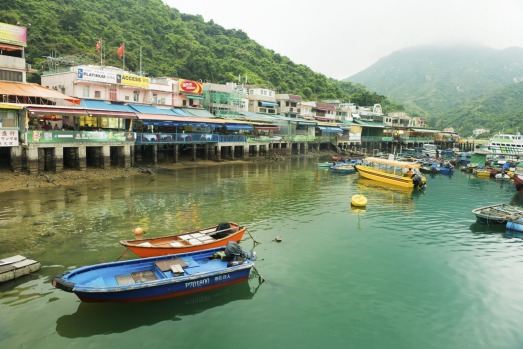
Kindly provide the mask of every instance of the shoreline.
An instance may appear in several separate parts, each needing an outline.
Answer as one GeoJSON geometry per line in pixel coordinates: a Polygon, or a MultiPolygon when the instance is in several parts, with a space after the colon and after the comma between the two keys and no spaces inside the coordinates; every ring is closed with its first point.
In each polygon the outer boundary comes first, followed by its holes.
{"type": "MultiPolygon", "coordinates": [[[[110,168],[106,169],[94,168],[88,168],[83,171],[72,169],[66,169],[57,173],[49,173],[29,174],[22,172],[15,172],[6,168],[0,168],[0,193],[25,190],[38,189],[52,189],[61,188],[65,189],[91,182],[96,182],[104,180],[111,180],[139,175],[154,175],[154,169],[168,169],[170,170],[207,167],[214,166],[221,166],[233,164],[242,164],[256,162],[273,162],[277,160],[264,158],[256,160],[239,160],[223,161],[201,160],[194,162],[193,161],[165,164],[158,164],[155,166],[150,166],[123,168],[110,168]]],[[[320,157],[328,154],[315,153],[314,155],[299,155],[286,157],[281,160],[286,160],[295,157],[320,157]]]]}

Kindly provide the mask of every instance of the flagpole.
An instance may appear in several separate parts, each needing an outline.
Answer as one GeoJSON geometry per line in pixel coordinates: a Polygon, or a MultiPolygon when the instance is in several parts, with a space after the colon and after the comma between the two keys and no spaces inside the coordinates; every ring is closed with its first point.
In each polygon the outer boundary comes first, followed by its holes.
{"type": "Polygon", "coordinates": [[[100,65],[103,66],[103,41],[101,37],[100,40],[100,65]]]}
{"type": "Polygon", "coordinates": [[[125,51],[125,46],[123,42],[124,47],[123,45],[124,49],[123,50],[123,69],[125,72],[125,53],[126,49],[125,51]]]}
{"type": "Polygon", "coordinates": [[[140,76],[142,76],[142,46],[140,46],[140,76]]]}

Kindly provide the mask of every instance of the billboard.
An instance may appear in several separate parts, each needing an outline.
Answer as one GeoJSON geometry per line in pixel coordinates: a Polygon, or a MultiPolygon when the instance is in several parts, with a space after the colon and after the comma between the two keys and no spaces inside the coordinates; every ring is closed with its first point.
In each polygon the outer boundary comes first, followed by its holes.
{"type": "Polygon", "coordinates": [[[26,28],[24,27],[17,26],[4,23],[0,23],[0,42],[10,44],[26,47],[27,46],[26,35],[26,28]]]}
{"type": "Polygon", "coordinates": [[[179,79],[179,91],[190,93],[198,94],[202,94],[203,92],[203,83],[190,80],[183,79],[179,79]]]}

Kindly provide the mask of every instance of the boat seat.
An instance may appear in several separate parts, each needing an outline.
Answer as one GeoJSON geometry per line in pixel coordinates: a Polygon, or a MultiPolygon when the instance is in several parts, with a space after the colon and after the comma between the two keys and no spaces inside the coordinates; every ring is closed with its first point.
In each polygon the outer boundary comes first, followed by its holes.
{"type": "Polygon", "coordinates": [[[115,277],[118,285],[127,285],[135,283],[135,281],[131,275],[129,274],[125,274],[127,275],[120,275],[115,277]]]}
{"type": "Polygon", "coordinates": [[[184,270],[181,265],[177,264],[174,264],[170,266],[171,271],[172,271],[174,276],[183,276],[184,274],[184,270]]]}
{"type": "Polygon", "coordinates": [[[179,258],[172,258],[174,259],[165,260],[157,262],[154,264],[163,272],[168,271],[170,270],[172,265],[179,265],[183,268],[187,267],[189,265],[179,258]]]}
{"type": "Polygon", "coordinates": [[[144,271],[130,273],[135,282],[142,282],[153,281],[158,279],[157,277],[152,270],[148,270],[144,271]]]}
{"type": "Polygon", "coordinates": [[[178,241],[174,241],[176,242],[172,242],[169,244],[173,247],[181,247],[185,245],[178,241]]]}

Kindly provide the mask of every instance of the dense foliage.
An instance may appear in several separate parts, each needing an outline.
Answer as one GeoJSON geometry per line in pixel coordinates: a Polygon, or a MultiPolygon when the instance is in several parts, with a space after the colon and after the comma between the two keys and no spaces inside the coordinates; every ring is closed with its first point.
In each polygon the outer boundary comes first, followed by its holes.
{"type": "Polygon", "coordinates": [[[523,130],[522,120],[523,108],[523,96],[521,83],[515,83],[523,77],[523,49],[515,47],[503,50],[496,50],[480,46],[428,46],[426,47],[414,47],[398,51],[382,59],[374,65],[346,80],[364,84],[370,89],[386,95],[403,103],[412,110],[416,110],[419,114],[428,116],[430,126],[440,129],[447,127],[453,127],[463,135],[471,135],[474,128],[486,128],[494,132],[523,130]]]}
{"type": "Polygon", "coordinates": [[[122,60],[115,52],[125,41],[125,67],[135,72],[142,71],[151,77],[169,76],[218,83],[232,82],[247,78],[249,83],[273,89],[278,93],[300,94],[305,100],[323,100],[334,99],[366,106],[381,103],[385,111],[403,110],[401,106],[381,95],[368,91],[363,85],[337,81],[315,72],[306,66],[293,63],[290,59],[261,46],[251,39],[241,30],[228,30],[212,22],[205,22],[201,16],[183,14],[158,0],[10,0],[0,2],[0,22],[28,26],[28,45],[25,58],[33,67],[41,70],[49,68],[48,61],[56,63],[61,61],[45,58],[66,56],[80,64],[100,64],[100,58],[95,49],[98,39],[102,38],[103,61],[105,65],[122,66],[122,60]]]}

